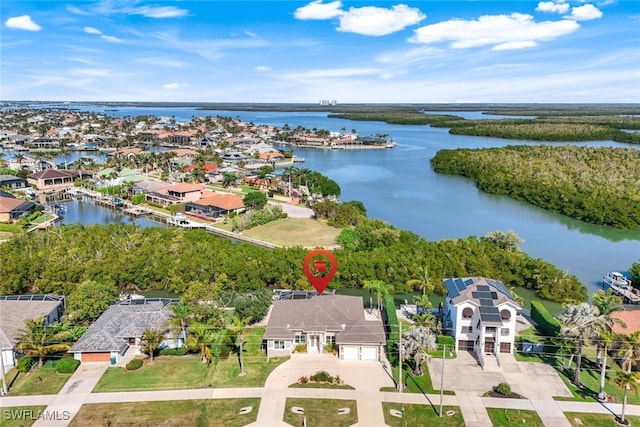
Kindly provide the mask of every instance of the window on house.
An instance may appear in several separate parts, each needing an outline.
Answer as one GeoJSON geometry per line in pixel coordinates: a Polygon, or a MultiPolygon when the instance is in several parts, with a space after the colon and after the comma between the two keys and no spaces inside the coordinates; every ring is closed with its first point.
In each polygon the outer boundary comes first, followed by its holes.
{"type": "Polygon", "coordinates": [[[284,349],[285,347],[285,342],[282,340],[275,340],[273,346],[274,349],[284,349]]]}
{"type": "Polygon", "coordinates": [[[472,333],[473,331],[473,327],[471,326],[464,326],[461,328],[461,332],[464,333],[472,333]]]}
{"type": "Polygon", "coordinates": [[[306,342],[306,336],[304,335],[296,335],[295,334],[294,339],[295,344],[305,344],[306,342]]]}
{"type": "Polygon", "coordinates": [[[328,344],[335,344],[335,336],[333,335],[326,335],[325,338],[325,343],[328,344]]]}
{"type": "Polygon", "coordinates": [[[509,336],[510,333],[510,329],[508,328],[501,328],[501,335],[504,336],[509,336]]]}
{"type": "Polygon", "coordinates": [[[465,307],[467,308],[464,308],[462,313],[462,317],[466,319],[469,319],[473,317],[473,309],[469,307],[465,307]]]}
{"type": "Polygon", "coordinates": [[[502,320],[509,320],[511,317],[511,313],[509,310],[505,309],[504,309],[500,311],[500,315],[502,320]]]}
{"type": "Polygon", "coordinates": [[[495,333],[496,331],[496,327],[487,327],[486,330],[487,333],[495,333]]]}

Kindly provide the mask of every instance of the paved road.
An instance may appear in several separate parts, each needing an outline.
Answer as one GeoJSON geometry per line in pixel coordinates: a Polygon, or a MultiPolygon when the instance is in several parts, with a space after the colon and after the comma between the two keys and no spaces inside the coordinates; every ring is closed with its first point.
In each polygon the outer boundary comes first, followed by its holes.
{"type": "MultiPolygon", "coordinates": [[[[358,426],[376,427],[385,425],[381,402],[394,402],[402,404],[431,404],[436,411],[440,403],[440,396],[430,394],[379,392],[380,387],[393,386],[391,378],[380,363],[339,361],[332,356],[319,355],[314,357],[303,355],[293,355],[291,359],[275,369],[266,381],[265,387],[247,388],[230,388],[100,393],[90,393],[108,366],[100,363],[83,363],[57,395],[17,396],[0,397],[0,407],[47,405],[47,412],[59,414],[59,420],[37,421],[34,426],[55,427],[67,425],[84,403],[134,402],[234,398],[261,398],[257,419],[250,427],[273,426],[287,426],[282,420],[285,409],[285,402],[288,397],[357,400],[358,426]],[[308,376],[319,370],[325,370],[332,375],[338,375],[348,384],[354,386],[356,390],[310,389],[287,388],[301,376],[308,376]]],[[[621,405],[589,402],[555,401],[552,396],[561,388],[556,381],[562,382],[552,369],[548,372],[541,363],[533,367],[528,376],[526,366],[516,366],[522,363],[508,360],[502,364],[502,372],[484,372],[462,352],[457,359],[450,359],[445,362],[445,388],[456,390],[456,395],[445,395],[442,402],[446,406],[459,406],[467,427],[479,427],[492,426],[485,408],[506,408],[537,411],[546,427],[571,425],[563,412],[614,414],[620,414],[621,405]],[[500,399],[480,396],[497,381],[508,377],[514,390],[524,387],[524,394],[530,399],[500,399]]],[[[439,371],[436,360],[431,360],[430,365],[433,385],[440,384],[439,371]]],[[[627,405],[626,414],[640,416],[640,405],[627,405]]]]}

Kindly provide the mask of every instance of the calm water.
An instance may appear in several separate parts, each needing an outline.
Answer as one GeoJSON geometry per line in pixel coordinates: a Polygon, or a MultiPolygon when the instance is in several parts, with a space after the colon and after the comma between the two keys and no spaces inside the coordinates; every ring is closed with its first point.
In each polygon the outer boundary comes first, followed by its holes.
{"type": "MultiPolygon", "coordinates": [[[[631,264],[640,260],[640,230],[624,231],[582,223],[505,197],[486,194],[478,191],[472,181],[464,178],[434,174],[428,162],[438,150],[445,148],[475,148],[494,147],[526,143],[499,139],[449,135],[447,130],[420,126],[391,125],[380,122],[360,122],[327,118],[327,113],[313,112],[287,113],[223,111],[207,111],[190,108],[124,108],[107,114],[119,116],[134,116],[146,114],[174,118],[178,121],[186,121],[195,116],[217,115],[235,117],[258,124],[300,126],[334,131],[355,129],[361,136],[388,133],[398,145],[394,149],[357,151],[296,149],[295,153],[307,160],[302,166],[322,172],[338,182],[342,189],[341,200],[361,200],[366,206],[370,217],[381,218],[400,228],[411,230],[429,240],[460,238],[471,235],[480,236],[495,230],[512,230],[524,240],[522,249],[532,256],[542,258],[575,275],[593,292],[599,287],[603,273],[614,270],[626,270],[631,264]]],[[[83,222],[125,222],[130,220],[115,213],[103,214],[100,207],[78,206],[78,217],[83,222]]],[[[582,144],[593,146],[616,146],[639,148],[608,141],[582,144]]],[[[459,115],[470,118],[480,118],[479,113],[464,113],[459,115]]],[[[75,208],[70,206],[68,222],[75,208]]],[[[96,107],[86,107],[93,111],[102,111],[96,107]]]]}

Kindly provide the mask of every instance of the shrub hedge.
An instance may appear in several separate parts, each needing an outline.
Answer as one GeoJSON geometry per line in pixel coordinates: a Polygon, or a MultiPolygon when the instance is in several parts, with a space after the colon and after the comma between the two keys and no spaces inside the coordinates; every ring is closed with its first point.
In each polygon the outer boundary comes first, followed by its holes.
{"type": "Polygon", "coordinates": [[[531,318],[535,321],[537,325],[537,329],[543,334],[547,336],[557,336],[560,331],[560,324],[551,314],[546,308],[543,304],[538,301],[531,301],[531,318]]]}
{"type": "Polygon", "coordinates": [[[398,362],[398,354],[397,343],[399,339],[399,323],[396,314],[394,296],[389,294],[384,296],[384,309],[386,320],[385,322],[387,330],[388,338],[386,346],[387,346],[387,356],[389,361],[393,366],[398,362]]]}
{"type": "Polygon", "coordinates": [[[437,344],[441,345],[454,346],[455,346],[455,337],[444,335],[441,335],[437,336],[437,344]]]}
{"type": "Polygon", "coordinates": [[[180,347],[182,348],[164,348],[160,350],[159,351],[158,355],[175,356],[180,356],[185,355],[188,351],[189,350],[185,347],[180,347]]]}
{"type": "Polygon", "coordinates": [[[126,364],[126,370],[130,371],[139,369],[143,364],[143,359],[132,359],[131,361],[126,364]]]}
{"type": "Polygon", "coordinates": [[[29,371],[35,362],[31,357],[27,356],[23,356],[18,359],[17,364],[17,368],[18,372],[23,373],[25,373],[29,371]]]}
{"type": "Polygon", "coordinates": [[[77,369],[81,362],[75,358],[66,357],[59,360],[56,364],[56,371],[59,373],[69,374],[73,373],[77,369]]]}

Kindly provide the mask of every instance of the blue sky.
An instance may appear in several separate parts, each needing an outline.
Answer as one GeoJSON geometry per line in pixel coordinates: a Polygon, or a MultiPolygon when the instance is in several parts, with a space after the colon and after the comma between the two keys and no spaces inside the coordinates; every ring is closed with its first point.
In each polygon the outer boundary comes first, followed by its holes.
{"type": "Polygon", "coordinates": [[[344,103],[568,102],[589,103],[640,102],[640,2],[612,0],[594,1],[414,1],[396,2],[364,1],[161,1],[111,0],[95,1],[4,1],[0,2],[0,100],[240,102],[289,102],[316,103],[323,98],[344,103]]]}

